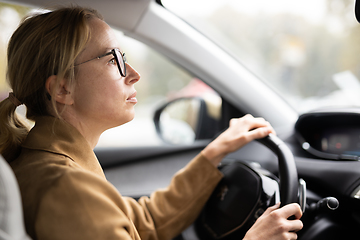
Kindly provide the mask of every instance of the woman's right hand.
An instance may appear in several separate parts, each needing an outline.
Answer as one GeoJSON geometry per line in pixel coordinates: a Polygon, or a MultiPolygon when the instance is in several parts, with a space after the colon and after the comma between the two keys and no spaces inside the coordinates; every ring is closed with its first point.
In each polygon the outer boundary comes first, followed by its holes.
{"type": "Polygon", "coordinates": [[[201,153],[216,167],[226,155],[237,150],[245,145],[251,141],[255,139],[259,139],[265,137],[271,133],[276,134],[269,122],[262,118],[254,118],[252,115],[248,114],[243,117],[230,119],[229,128],[222,133],[205,148],[201,153]]]}
{"type": "Polygon", "coordinates": [[[243,240],[294,240],[298,238],[296,232],[302,229],[303,225],[301,220],[302,212],[300,207],[297,203],[292,203],[279,208],[280,203],[270,207],[259,217],[255,223],[249,230],[246,234],[243,240]],[[295,216],[295,220],[289,220],[290,216],[295,216]]]}

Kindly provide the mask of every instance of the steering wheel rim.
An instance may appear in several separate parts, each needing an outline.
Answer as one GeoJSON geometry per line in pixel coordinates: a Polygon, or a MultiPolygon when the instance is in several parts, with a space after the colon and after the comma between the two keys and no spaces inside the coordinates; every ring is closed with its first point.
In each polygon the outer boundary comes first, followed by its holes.
{"type": "MultiPolygon", "coordinates": [[[[265,181],[267,177],[263,174],[247,165],[237,161],[234,161],[220,169],[224,174],[224,178],[218,185],[209,199],[195,224],[195,228],[199,236],[208,239],[221,239],[226,240],[241,239],[247,231],[266,208],[275,203],[276,196],[268,191],[264,194],[264,187],[260,192],[259,187],[259,182],[265,181]],[[250,209],[248,212],[243,209],[250,209]],[[244,182],[249,183],[244,185],[244,182]]],[[[298,188],[299,188],[297,171],[293,155],[289,148],[285,144],[284,142],[274,135],[270,135],[257,141],[269,149],[277,156],[280,182],[276,181],[277,191],[280,192],[280,198],[281,206],[298,201],[298,188]]]]}
{"type": "Polygon", "coordinates": [[[270,149],[278,158],[278,164],[280,183],[280,195],[281,207],[290,203],[297,202],[298,196],[298,176],[295,161],[293,155],[291,151],[283,141],[273,134],[269,134],[268,136],[262,139],[256,140],[261,143],[270,149]]]}

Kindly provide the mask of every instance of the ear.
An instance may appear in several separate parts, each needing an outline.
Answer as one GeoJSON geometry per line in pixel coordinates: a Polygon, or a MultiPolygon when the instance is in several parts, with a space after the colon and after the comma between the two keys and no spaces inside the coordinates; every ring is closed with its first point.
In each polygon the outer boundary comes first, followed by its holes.
{"type": "Polygon", "coordinates": [[[47,78],[45,86],[49,94],[53,97],[55,97],[55,101],[61,104],[68,105],[72,105],[74,102],[70,89],[65,79],[58,80],[57,75],[53,75],[47,78]]]}

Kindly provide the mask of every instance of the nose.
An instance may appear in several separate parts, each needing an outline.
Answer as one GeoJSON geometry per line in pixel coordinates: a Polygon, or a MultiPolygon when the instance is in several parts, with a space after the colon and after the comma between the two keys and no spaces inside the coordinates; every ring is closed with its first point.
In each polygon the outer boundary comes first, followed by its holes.
{"type": "Polygon", "coordinates": [[[139,81],[141,76],[140,75],[130,64],[126,63],[126,70],[127,74],[125,78],[125,83],[130,85],[134,84],[139,81]]]}

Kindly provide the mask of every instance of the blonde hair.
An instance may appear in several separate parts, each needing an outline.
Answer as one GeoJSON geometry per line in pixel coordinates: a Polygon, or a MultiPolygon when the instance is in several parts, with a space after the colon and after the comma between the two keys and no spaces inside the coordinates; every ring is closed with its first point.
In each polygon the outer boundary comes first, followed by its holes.
{"type": "MultiPolygon", "coordinates": [[[[59,82],[62,79],[66,79],[68,85],[72,86],[74,81],[75,75],[74,63],[76,58],[84,49],[90,37],[89,19],[96,18],[102,19],[99,13],[92,9],[84,8],[76,6],[70,7],[63,7],[46,13],[34,15],[24,19],[12,36],[9,42],[7,55],[8,61],[7,79],[11,87],[16,98],[27,107],[27,111],[26,118],[36,121],[36,117],[50,115],[50,108],[57,117],[60,117],[54,97],[55,91],[48,93],[45,87],[46,80],[51,76],[56,75],[59,82]]],[[[21,142],[26,138],[29,130],[16,114],[16,107],[10,97],[3,100],[0,104],[0,152],[9,162],[18,156],[21,142]]]]}

